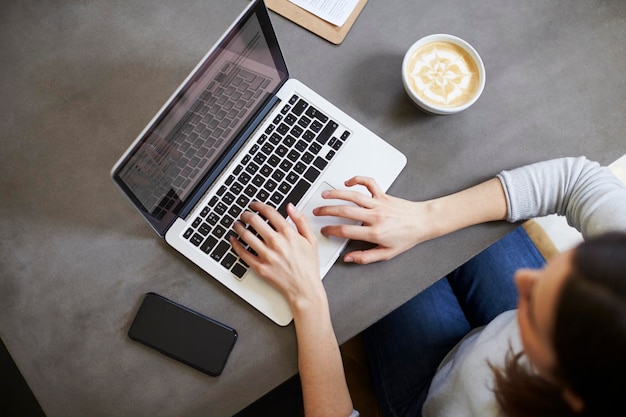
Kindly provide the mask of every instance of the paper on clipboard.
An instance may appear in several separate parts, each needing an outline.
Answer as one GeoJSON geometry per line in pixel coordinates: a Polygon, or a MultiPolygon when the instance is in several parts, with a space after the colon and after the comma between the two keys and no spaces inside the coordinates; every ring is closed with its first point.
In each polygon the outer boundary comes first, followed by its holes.
{"type": "Polygon", "coordinates": [[[336,26],[342,26],[354,10],[357,5],[359,0],[288,0],[292,3],[306,10],[324,20],[336,26]]]}
{"type": "Polygon", "coordinates": [[[337,45],[341,44],[354,24],[360,14],[363,10],[368,0],[358,0],[357,5],[345,23],[341,26],[336,26],[287,0],[263,0],[268,8],[330,42],[337,45]]]}

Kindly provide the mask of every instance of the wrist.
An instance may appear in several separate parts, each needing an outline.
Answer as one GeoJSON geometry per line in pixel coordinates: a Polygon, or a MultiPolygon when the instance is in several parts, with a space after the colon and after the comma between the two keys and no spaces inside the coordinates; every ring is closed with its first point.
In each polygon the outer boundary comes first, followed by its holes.
{"type": "Polygon", "coordinates": [[[418,203],[419,207],[419,215],[415,217],[420,220],[421,225],[420,234],[420,243],[437,238],[450,232],[449,227],[446,227],[446,221],[445,212],[447,205],[447,203],[445,197],[439,198],[418,203]]]}
{"type": "Polygon", "coordinates": [[[328,300],[323,286],[320,279],[319,284],[313,288],[309,288],[309,291],[304,295],[288,299],[296,324],[306,320],[310,317],[315,319],[321,317],[319,316],[329,314],[328,300]]]}

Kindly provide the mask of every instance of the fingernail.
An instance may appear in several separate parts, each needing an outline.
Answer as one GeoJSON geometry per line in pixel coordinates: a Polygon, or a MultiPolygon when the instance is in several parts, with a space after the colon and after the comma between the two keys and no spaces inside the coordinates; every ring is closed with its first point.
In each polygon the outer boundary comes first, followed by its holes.
{"type": "Polygon", "coordinates": [[[323,196],[321,197],[328,197],[330,193],[330,191],[328,190],[324,190],[321,195],[323,196]]]}
{"type": "Polygon", "coordinates": [[[347,255],[344,259],[344,262],[349,263],[355,262],[354,261],[354,259],[352,257],[348,256],[347,255]]]}

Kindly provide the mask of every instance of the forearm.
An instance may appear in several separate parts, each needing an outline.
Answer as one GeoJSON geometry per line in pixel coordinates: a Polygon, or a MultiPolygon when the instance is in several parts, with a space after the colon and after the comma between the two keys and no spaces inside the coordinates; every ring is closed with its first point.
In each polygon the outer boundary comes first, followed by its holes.
{"type": "Polygon", "coordinates": [[[323,416],[337,416],[346,417],[351,414],[353,407],[347,386],[340,352],[332,326],[326,297],[322,297],[316,302],[294,308],[294,317],[298,346],[298,362],[304,401],[305,413],[306,417],[323,416]]]}
{"type": "MultiPolygon", "coordinates": [[[[507,204],[505,194],[500,180],[494,178],[478,185],[450,195],[424,202],[420,210],[425,210],[427,222],[430,226],[430,233],[426,236],[427,240],[439,237],[463,228],[482,223],[507,219],[507,204]]],[[[424,217],[416,217],[420,222],[424,222],[424,217]]]]}

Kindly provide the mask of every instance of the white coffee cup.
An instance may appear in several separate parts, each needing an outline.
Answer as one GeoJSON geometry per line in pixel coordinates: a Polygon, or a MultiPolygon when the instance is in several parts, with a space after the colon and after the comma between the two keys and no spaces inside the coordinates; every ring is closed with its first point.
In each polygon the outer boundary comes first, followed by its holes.
{"type": "Polygon", "coordinates": [[[430,113],[445,115],[457,113],[466,109],[476,102],[484,89],[485,81],[485,69],[481,57],[469,43],[455,36],[447,34],[433,34],[420,39],[409,48],[404,57],[402,67],[402,77],[404,88],[411,99],[422,109],[430,113]]]}

